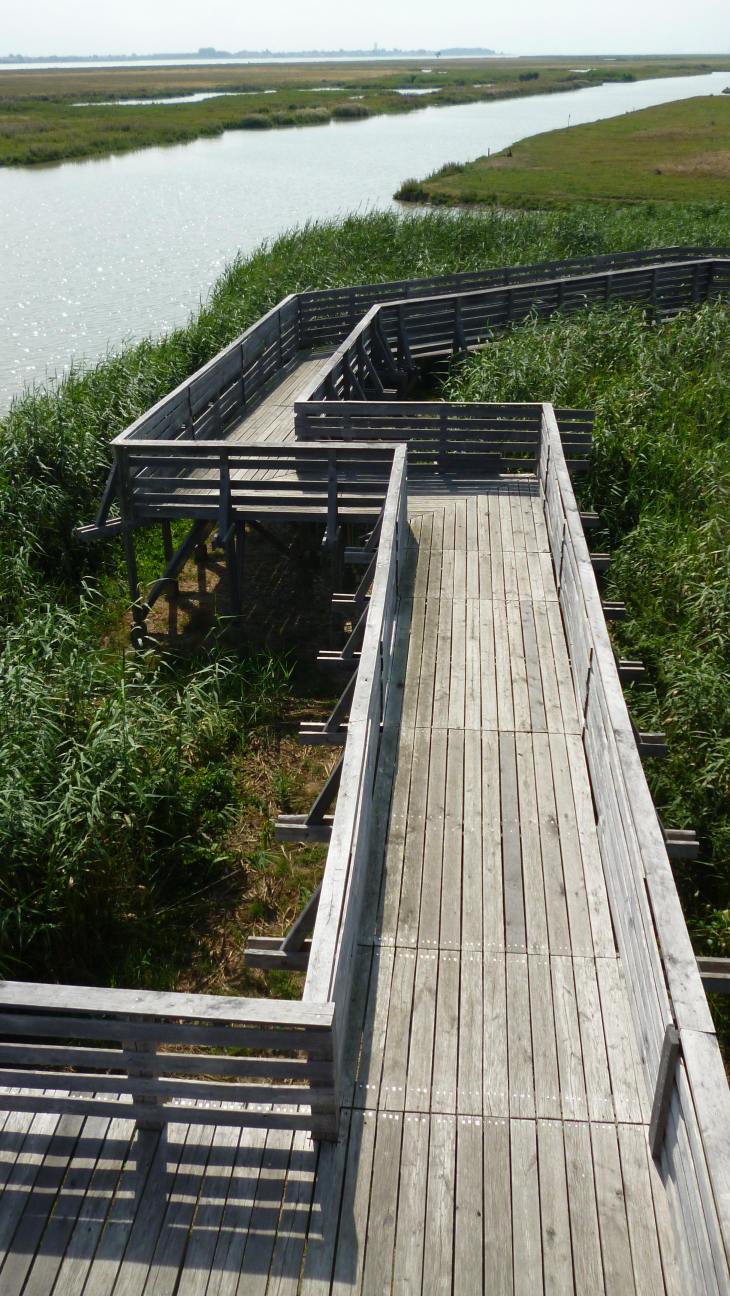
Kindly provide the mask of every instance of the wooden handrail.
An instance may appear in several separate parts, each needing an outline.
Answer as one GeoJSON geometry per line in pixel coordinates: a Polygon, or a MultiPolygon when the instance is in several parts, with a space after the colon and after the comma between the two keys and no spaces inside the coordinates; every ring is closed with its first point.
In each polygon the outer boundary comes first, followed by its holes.
{"type": "Polygon", "coordinates": [[[387,381],[399,394],[412,369],[399,370],[392,352],[406,352],[411,366],[420,357],[456,355],[483,344],[493,332],[536,314],[542,317],[596,303],[604,305],[617,300],[647,302],[655,312],[664,304],[668,310],[706,299],[710,292],[719,293],[730,281],[730,256],[716,256],[608,267],[582,275],[515,281],[447,292],[442,284],[433,294],[374,303],[304,389],[294,407],[298,417],[307,401],[351,399],[348,371],[364,348],[374,364],[373,348],[384,356],[387,381]]]}
{"type": "Polygon", "coordinates": [[[339,1058],[346,1025],[355,947],[369,843],[374,777],[380,741],[380,728],[387,703],[393,651],[393,630],[397,609],[400,569],[403,559],[407,529],[407,448],[401,445],[394,451],[393,468],[384,508],[376,564],[355,689],[349,715],[347,740],[336,808],[302,1002],[313,1005],[332,1001],[335,1005],[335,1058],[339,1058]]]}
{"type": "Polygon", "coordinates": [[[618,946],[624,966],[636,1037],[648,1091],[662,1120],[654,1124],[655,1147],[685,1271],[685,1290],[707,1290],[704,1266],[711,1265],[720,1291],[730,1287],[730,1094],[711,1017],[679,901],[661,829],[645,777],[625,700],[553,408],[545,405],[538,472],[579,712],[583,720],[583,739],[596,812],[599,843],[618,946]],[[667,1031],[677,1027],[680,1058],[666,1050],[667,1031]]]}

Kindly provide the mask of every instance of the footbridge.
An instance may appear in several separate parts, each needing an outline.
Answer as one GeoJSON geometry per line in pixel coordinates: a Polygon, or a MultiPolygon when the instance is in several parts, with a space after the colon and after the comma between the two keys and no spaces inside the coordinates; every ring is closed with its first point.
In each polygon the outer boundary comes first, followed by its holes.
{"type": "Polygon", "coordinates": [[[658,822],[641,763],[665,750],[663,736],[637,732],[621,690],[642,664],[617,660],[606,625],[626,610],[602,600],[596,576],[610,561],[586,540],[599,518],[579,511],[570,476],[589,467],[592,413],[543,404],[456,404],[418,400],[418,382],[428,367],[473,349],[516,321],[623,299],[662,316],[729,292],[730,252],[675,248],[434,279],[304,293],[288,298],[113,441],[114,465],[94,523],[80,530],[86,540],[123,536],[138,637],[154,600],[168,596],[195,547],[210,540],[224,549],[234,609],[246,578],[245,530],[284,519],[319,535],[333,562],[333,610],[345,627],[338,647],[322,648],[321,664],[342,674],[343,694],[326,723],[303,725],[301,741],[339,747],[342,759],[307,815],[279,817],[279,839],[329,842],[322,885],[286,935],[249,941],[249,964],[307,971],[301,1002],[0,982],[0,1290],[3,1296],[192,1296],[375,1293],[628,1296],[730,1293],[730,1094],[704,989],[730,988],[727,968],[694,958],[669,860],[697,852],[694,836],[658,822]],[[138,589],[135,530],[161,525],[167,566],[150,590],[138,589]],[[187,538],[174,549],[172,521],[189,520],[187,538]]]}

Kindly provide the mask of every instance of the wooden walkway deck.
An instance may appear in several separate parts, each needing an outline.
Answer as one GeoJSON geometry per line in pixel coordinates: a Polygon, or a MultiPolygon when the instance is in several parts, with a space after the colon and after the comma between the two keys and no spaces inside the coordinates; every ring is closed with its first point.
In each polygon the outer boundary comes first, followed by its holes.
{"type": "Polygon", "coordinates": [[[309,383],[331,354],[331,350],[319,350],[315,352],[301,350],[282,370],[278,371],[263,391],[259,400],[246,410],[242,418],[226,430],[226,439],[233,443],[284,444],[295,442],[294,403],[303,387],[309,383]]]}
{"type": "Polygon", "coordinates": [[[397,621],[397,665],[404,687],[392,689],[378,772],[376,820],[341,1092],[343,1111],[339,1143],[314,1145],[305,1133],[215,1126],[170,1125],[165,1133],[141,1130],[122,1120],[14,1113],[0,1119],[0,1291],[3,1296],[235,1296],[342,1293],[584,1294],[588,1296],[677,1296],[680,1290],[664,1189],[647,1147],[648,1105],[608,905],[568,657],[540,501],[535,480],[514,478],[453,499],[420,495],[411,499],[411,559],[397,621]]]}

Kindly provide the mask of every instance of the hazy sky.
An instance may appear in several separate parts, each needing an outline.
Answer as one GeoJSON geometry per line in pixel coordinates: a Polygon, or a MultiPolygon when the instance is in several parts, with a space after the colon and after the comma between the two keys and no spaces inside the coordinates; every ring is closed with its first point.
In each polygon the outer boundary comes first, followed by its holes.
{"type": "Polygon", "coordinates": [[[557,0],[370,0],[366,7],[344,0],[267,0],[266,4],[243,0],[71,0],[0,0],[0,53],[42,54],[143,53],[192,50],[211,45],[227,50],[247,49],[371,48],[376,41],[382,47],[482,46],[512,53],[692,53],[701,52],[730,53],[730,0],[557,0]]]}

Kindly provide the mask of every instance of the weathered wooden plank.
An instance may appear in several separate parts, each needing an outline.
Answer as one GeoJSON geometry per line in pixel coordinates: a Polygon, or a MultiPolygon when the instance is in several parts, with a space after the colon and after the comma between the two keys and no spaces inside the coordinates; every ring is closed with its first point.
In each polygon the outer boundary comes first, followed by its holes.
{"type": "Polygon", "coordinates": [[[481,950],[483,946],[483,889],[484,885],[483,856],[482,774],[482,735],[476,727],[464,732],[463,835],[462,889],[461,900],[461,950],[481,950]]]}
{"type": "Polygon", "coordinates": [[[431,1102],[431,1111],[455,1113],[457,1109],[457,1073],[459,1050],[459,1006],[460,954],[447,951],[440,951],[434,1039],[431,1102]]]}
{"type": "Polygon", "coordinates": [[[635,1286],[622,1174],[619,1158],[615,1125],[591,1124],[590,1129],[599,1224],[601,1238],[606,1296],[628,1296],[636,1290],[635,1286]]]}
{"type": "Polygon", "coordinates": [[[429,1289],[433,1296],[451,1296],[453,1280],[454,1250],[454,1210],[456,1135],[456,1117],[449,1115],[433,1115],[431,1121],[428,1172],[424,1253],[429,1275],[429,1289]]]}
{"type": "Polygon", "coordinates": [[[353,1291],[360,1291],[363,1273],[376,1127],[378,1118],[377,1113],[353,1111],[351,1116],[350,1135],[344,1178],[341,1209],[331,1290],[333,1296],[350,1296],[353,1291]]]}
{"type": "Polygon", "coordinates": [[[379,1108],[403,1112],[405,1106],[406,1079],[408,1070],[408,1056],[416,963],[416,954],[414,950],[400,948],[395,950],[395,958],[389,996],[387,1026],[379,1100],[379,1108]]]}
{"type": "Polygon", "coordinates": [[[562,1114],[555,1025],[552,995],[551,974],[549,956],[531,954],[528,959],[529,989],[532,1035],[532,1056],[534,1073],[535,1105],[537,1117],[561,1118],[562,1114]]]}
{"type": "Polygon", "coordinates": [[[301,1286],[302,1296],[329,1296],[334,1263],[350,1133],[351,1113],[346,1107],[342,1113],[338,1141],[320,1144],[309,1219],[306,1228],[306,1254],[301,1286]]]}
{"type": "Polygon", "coordinates": [[[423,855],[423,869],[420,892],[420,914],[418,932],[419,945],[429,948],[438,948],[440,931],[441,895],[446,785],[447,743],[447,730],[434,728],[431,734],[430,753],[428,768],[428,790],[423,855]]]}
{"type": "MultiPolygon", "coordinates": [[[[14,1278],[17,1291],[23,1290],[33,1296],[45,1296],[54,1286],[70,1238],[73,1231],[107,1134],[110,1120],[90,1118],[87,1122],[54,1202],[49,1194],[49,1221],[34,1257],[29,1238],[21,1239],[19,1235],[13,1247],[13,1279],[7,1262],[4,1269],[3,1287],[12,1292],[14,1278]],[[24,1283],[22,1271],[25,1266],[17,1264],[17,1252],[26,1250],[27,1274],[24,1283]]],[[[33,1209],[32,1201],[26,1209],[24,1220],[33,1209]]]]}
{"type": "Polygon", "coordinates": [[[665,1288],[658,1242],[648,1164],[646,1136],[644,1129],[639,1126],[618,1124],[617,1128],[622,1178],[636,1291],[649,1296],[664,1296],[665,1288]]]}
{"type": "Polygon", "coordinates": [[[585,1120],[588,1115],[583,1068],[583,1061],[572,968],[572,960],[564,956],[551,956],[551,966],[558,1061],[564,1120],[585,1120]]]}
{"type": "Polygon", "coordinates": [[[293,1137],[291,1132],[269,1130],[258,1176],[255,1195],[250,1215],[240,1271],[240,1286],[253,1296],[263,1296],[267,1289],[267,1280],[271,1266],[290,1163],[293,1137]]]}
{"type": "Polygon", "coordinates": [[[605,1291],[597,1208],[594,1169],[590,1137],[590,1128],[586,1122],[568,1120],[563,1125],[574,1270],[575,1291],[583,1296],[602,1296],[605,1291]]]}
{"type": "Polygon", "coordinates": [[[36,1226],[36,1241],[44,1225],[43,1203],[45,1198],[50,1209],[57,1185],[73,1152],[81,1125],[78,1119],[49,1114],[35,1116],[5,1185],[0,1216],[0,1282],[7,1263],[27,1264],[21,1271],[21,1281],[34,1251],[35,1241],[30,1251],[21,1251],[18,1259],[14,1260],[11,1245],[22,1227],[26,1208],[31,1207],[25,1231],[34,1230],[33,1205],[38,1219],[36,1226]],[[54,1134],[59,1136],[54,1144],[54,1134]]]}
{"type": "Polygon", "coordinates": [[[480,651],[478,660],[481,695],[481,725],[483,729],[497,730],[498,724],[497,648],[495,642],[494,604],[490,601],[480,597],[479,606],[479,645],[480,651]]]}
{"type": "MultiPolygon", "coordinates": [[[[167,1198],[167,1208],[143,1289],[145,1296],[169,1296],[177,1288],[178,1272],[183,1260],[212,1144],[214,1125],[190,1127],[175,1176],[167,1198]]],[[[291,1134],[274,1133],[269,1137],[291,1139],[291,1134]]]]}
{"type": "Polygon", "coordinates": [[[499,733],[499,752],[501,795],[502,857],[504,895],[505,949],[514,952],[524,952],[526,948],[525,908],[524,903],[515,740],[513,734],[499,733]]]}
{"type": "Polygon", "coordinates": [[[515,1118],[522,1117],[533,1118],[535,1114],[535,1103],[528,967],[528,958],[526,954],[515,954],[507,953],[506,960],[508,1062],[510,1104],[510,1115],[515,1118]]]}
{"type": "Polygon", "coordinates": [[[482,821],[483,827],[482,846],[483,890],[483,946],[485,950],[505,950],[505,908],[501,834],[495,830],[500,821],[501,792],[500,781],[500,737],[496,732],[482,731],[482,821]]]}
{"type": "Polygon", "coordinates": [[[360,1056],[354,1100],[356,1106],[371,1109],[377,1107],[380,1090],[387,1024],[388,1008],[394,963],[394,949],[386,947],[376,947],[373,951],[373,960],[368,995],[360,1056]]]}
{"type": "Polygon", "coordinates": [[[496,1296],[513,1296],[514,1291],[512,1246],[513,1226],[510,1162],[510,1121],[485,1119],[483,1123],[484,1145],[484,1272],[491,1287],[486,1288],[496,1296]]]}
{"type": "Polygon", "coordinates": [[[393,1267],[401,1144],[403,1129],[403,1117],[399,1113],[379,1111],[377,1121],[369,1210],[365,1240],[365,1258],[361,1291],[373,1295],[389,1290],[393,1267]]]}
{"type": "Polygon", "coordinates": [[[548,935],[551,953],[561,955],[571,952],[571,942],[567,911],[560,836],[550,753],[550,741],[548,735],[534,734],[533,739],[534,762],[537,799],[537,812],[540,829],[541,851],[548,935]]]}
{"type": "Polygon", "coordinates": [[[393,1264],[392,1285],[392,1296],[414,1296],[422,1290],[424,1259],[424,1243],[430,1118],[426,1115],[408,1113],[404,1116],[400,1163],[400,1181],[397,1209],[397,1226],[393,1264]]]}
{"type": "Polygon", "coordinates": [[[543,1266],[536,1133],[536,1122],[531,1120],[511,1120],[510,1126],[511,1174],[513,1232],[514,1296],[532,1296],[543,1288],[543,1266]]]}
{"type": "Polygon", "coordinates": [[[635,1070],[631,1037],[633,1030],[626,993],[617,958],[601,958],[596,960],[596,969],[611,1086],[616,1119],[621,1122],[639,1123],[645,1120],[639,1090],[644,1087],[643,1075],[635,1070]]]}
{"type": "Polygon", "coordinates": [[[550,1296],[575,1292],[569,1208],[563,1129],[559,1120],[537,1120],[537,1132],[543,1263],[545,1290],[550,1296]]]}
{"type": "Polygon", "coordinates": [[[484,1215],[483,1208],[483,1141],[482,1122],[480,1116],[461,1116],[457,1123],[457,1156],[456,1165],[453,1290],[454,1296],[481,1296],[483,1289],[484,1215]]]}
{"type": "Polygon", "coordinates": [[[412,767],[414,774],[411,781],[403,859],[403,874],[398,915],[397,940],[401,945],[415,945],[418,937],[421,902],[421,886],[429,786],[427,774],[429,769],[431,738],[430,729],[424,726],[415,728],[413,747],[412,767]]]}
{"type": "Polygon", "coordinates": [[[615,1119],[604,1031],[604,1026],[594,960],[577,956],[573,961],[573,969],[589,1118],[594,1121],[611,1121],[615,1119]]]}
{"type": "Polygon", "coordinates": [[[462,856],[464,841],[464,776],[464,734],[463,727],[451,728],[448,735],[445,800],[443,828],[439,945],[441,949],[460,949],[462,940],[461,920],[462,916],[462,856]]]}
{"type": "Polygon", "coordinates": [[[528,952],[534,954],[549,952],[541,846],[538,819],[532,737],[527,734],[515,734],[523,883],[526,927],[526,947],[528,952]]]}
{"type": "Polygon", "coordinates": [[[406,1098],[406,1109],[412,1112],[430,1112],[431,1106],[434,1044],[439,963],[439,955],[435,952],[419,949],[417,955],[406,1098]]]}

